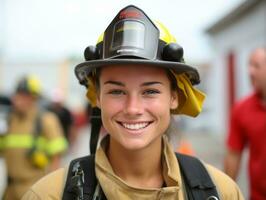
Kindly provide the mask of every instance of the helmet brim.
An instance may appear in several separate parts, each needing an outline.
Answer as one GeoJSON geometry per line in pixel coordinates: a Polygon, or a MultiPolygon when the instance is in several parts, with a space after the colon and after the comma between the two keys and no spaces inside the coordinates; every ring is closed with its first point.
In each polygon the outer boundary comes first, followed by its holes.
{"type": "Polygon", "coordinates": [[[155,67],[159,67],[168,69],[172,69],[176,74],[180,74],[185,73],[188,77],[193,85],[201,83],[200,82],[200,77],[198,71],[193,67],[186,64],[180,62],[176,62],[157,60],[150,60],[131,58],[118,58],[114,59],[104,59],[94,60],[83,62],[79,64],[75,67],[75,73],[78,79],[81,84],[84,84],[84,80],[86,80],[86,78],[92,71],[94,69],[100,68],[105,66],[122,65],[137,65],[135,66],[144,65],[149,65],[155,67]]]}

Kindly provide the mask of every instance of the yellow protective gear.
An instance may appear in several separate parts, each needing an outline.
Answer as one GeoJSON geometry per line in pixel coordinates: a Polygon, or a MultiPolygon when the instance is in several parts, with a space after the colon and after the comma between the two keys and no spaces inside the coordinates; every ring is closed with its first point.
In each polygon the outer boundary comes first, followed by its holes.
{"type": "Polygon", "coordinates": [[[36,145],[36,148],[39,150],[44,151],[47,155],[51,156],[63,151],[66,150],[68,145],[66,139],[63,137],[59,137],[52,140],[48,140],[41,136],[35,139],[33,135],[25,134],[19,134],[11,133],[13,134],[8,134],[2,137],[0,141],[0,150],[11,148],[28,148],[30,149],[33,145],[35,141],[36,145]]]}
{"type": "Polygon", "coordinates": [[[179,105],[176,110],[172,110],[173,115],[174,114],[184,114],[189,116],[196,117],[202,110],[203,103],[205,98],[205,94],[199,90],[192,86],[192,85],[188,78],[185,74],[181,74],[181,75],[174,74],[177,82],[177,85],[181,92],[178,92],[178,99],[179,105]]]}

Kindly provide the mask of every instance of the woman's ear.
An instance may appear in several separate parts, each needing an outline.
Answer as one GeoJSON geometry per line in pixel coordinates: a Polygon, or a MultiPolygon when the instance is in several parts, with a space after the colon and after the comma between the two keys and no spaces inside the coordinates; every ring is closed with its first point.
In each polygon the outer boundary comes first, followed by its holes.
{"type": "Polygon", "coordinates": [[[171,98],[170,107],[172,110],[177,108],[178,106],[178,95],[176,91],[172,91],[171,94],[171,98]]]}

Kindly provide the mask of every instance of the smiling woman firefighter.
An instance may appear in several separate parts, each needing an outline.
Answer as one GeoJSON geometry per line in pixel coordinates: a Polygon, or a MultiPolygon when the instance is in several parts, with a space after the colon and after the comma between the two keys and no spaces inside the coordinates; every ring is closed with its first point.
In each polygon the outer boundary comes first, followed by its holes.
{"type": "Polygon", "coordinates": [[[203,163],[195,158],[175,153],[168,141],[166,134],[171,122],[171,114],[183,114],[195,117],[201,112],[204,95],[192,86],[200,82],[199,74],[196,69],[184,63],[183,50],[175,41],[174,37],[170,33],[162,24],[152,22],[144,12],[138,8],[131,5],[121,10],[113,20],[98,41],[96,47],[89,46],[85,51],[86,61],[76,66],[75,72],[79,82],[87,88],[87,96],[92,106],[96,106],[100,109],[102,123],[108,134],[101,142],[95,154],[92,147],[92,155],[74,160],[68,168],[63,168],[47,176],[34,185],[25,195],[23,199],[105,199],[114,200],[161,199],[165,200],[184,199],[210,200],[225,199],[244,199],[238,187],[231,179],[215,168],[203,163]]]}

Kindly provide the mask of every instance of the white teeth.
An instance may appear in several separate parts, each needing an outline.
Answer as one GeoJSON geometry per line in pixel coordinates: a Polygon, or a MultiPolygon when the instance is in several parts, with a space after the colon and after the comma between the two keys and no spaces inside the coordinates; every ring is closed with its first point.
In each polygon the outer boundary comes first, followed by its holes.
{"type": "Polygon", "coordinates": [[[148,122],[144,122],[146,123],[138,123],[134,124],[122,123],[122,124],[125,128],[133,130],[137,130],[145,128],[148,124],[148,122]]]}

